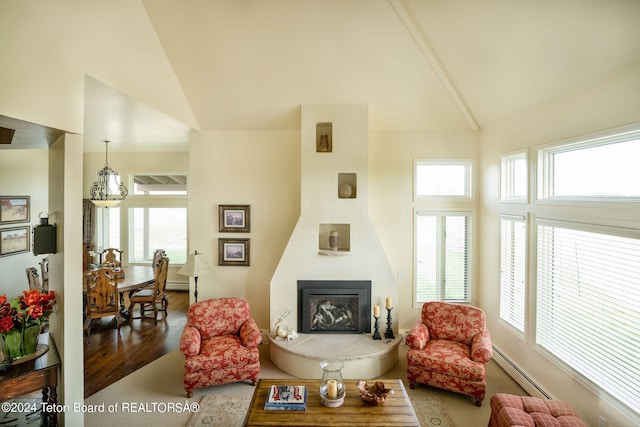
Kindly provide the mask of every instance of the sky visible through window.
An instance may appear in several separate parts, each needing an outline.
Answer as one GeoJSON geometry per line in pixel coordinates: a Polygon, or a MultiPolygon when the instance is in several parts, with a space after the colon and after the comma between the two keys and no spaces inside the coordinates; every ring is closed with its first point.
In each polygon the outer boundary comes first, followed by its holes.
{"type": "Polygon", "coordinates": [[[640,158],[640,138],[628,141],[563,152],[557,152],[553,154],[553,196],[560,197],[593,197],[597,196],[612,197],[640,197],[640,168],[638,162],[640,158]]]}

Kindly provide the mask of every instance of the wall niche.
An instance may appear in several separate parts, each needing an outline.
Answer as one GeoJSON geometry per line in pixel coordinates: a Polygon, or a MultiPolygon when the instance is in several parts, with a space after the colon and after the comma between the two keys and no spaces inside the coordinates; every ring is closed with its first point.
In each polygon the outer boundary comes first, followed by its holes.
{"type": "Polygon", "coordinates": [[[332,122],[322,122],[316,124],[316,152],[325,153],[332,153],[332,144],[333,140],[332,135],[332,122]]]}
{"type": "Polygon", "coordinates": [[[345,199],[355,199],[357,196],[357,173],[338,173],[338,198],[345,199]]]}

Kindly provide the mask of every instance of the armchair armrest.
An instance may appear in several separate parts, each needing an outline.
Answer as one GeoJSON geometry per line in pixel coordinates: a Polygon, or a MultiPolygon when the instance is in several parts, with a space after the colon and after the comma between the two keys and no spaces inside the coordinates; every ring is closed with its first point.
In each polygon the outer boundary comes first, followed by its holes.
{"type": "Polygon", "coordinates": [[[200,353],[201,341],[201,336],[200,331],[196,328],[192,326],[186,325],[182,333],[180,341],[180,351],[186,356],[191,356],[196,355],[200,353]]]}
{"type": "Polygon", "coordinates": [[[422,321],[418,321],[414,327],[408,332],[406,339],[406,343],[411,349],[420,350],[424,349],[430,339],[430,334],[428,328],[422,321]]]}
{"type": "Polygon", "coordinates": [[[255,321],[251,316],[242,325],[240,329],[240,337],[242,342],[245,347],[250,348],[256,348],[262,341],[262,335],[255,321]]]}
{"type": "Polygon", "coordinates": [[[478,362],[487,363],[492,357],[492,342],[490,334],[488,329],[486,329],[481,333],[477,334],[472,340],[471,355],[472,360],[478,362]]]}

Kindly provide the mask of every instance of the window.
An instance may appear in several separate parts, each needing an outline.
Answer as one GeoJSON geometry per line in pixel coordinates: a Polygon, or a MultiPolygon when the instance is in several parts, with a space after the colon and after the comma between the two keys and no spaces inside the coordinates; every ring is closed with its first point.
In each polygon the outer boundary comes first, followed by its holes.
{"type": "Polygon", "coordinates": [[[96,250],[100,251],[106,248],[120,248],[120,207],[116,205],[116,207],[96,209],[97,214],[96,216],[97,220],[95,242],[96,240],[96,250]]]}
{"type": "Polygon", "coordinates": [[[500,282],[500,318],[524,334],[526,284],[526,223],[524,217],[514,217],[502,216],[501,221],[501,259],[500,282]]]}
{"type": "Polygon", "coordinates": [[[526,202],[528,193],[527,188],[527,156],[526,152],[521,152],[503,156],[501,160],[501,200],[506,201],[522,201],[526,202]]]}
{"type": "Polygon", "coordinates": [[[471,198],[471,162],[463,160],[454,161],[426,160],[416,160],[414,177],[415,181],[415,199],[423,198],[440,197],[471,198]]]}
{"type": "Polygon", "coordinates": [[[134,175],[133,181],[134,195],[187,195],[187,176],[183,174],[174,174],[168,175],[164,174],[146,175],[138,174],[140,175],[134,175]]]}
{"type": "Polygon", "coordinates": [[[422,211],[418,211],[415,220],[415,293],[416,304],[429,301],[469,302],[470,255],[470,240],[471,216],[470,212],[452,213],[442,213],[422,211]]]}
{"type": "Polygon", "coordinates": [[[136,263],[147,263],[152,261],[154,249],[164,249],[173,264],[182,264],[186,262],[187,254],[187,207],[136,207],[129,209],[129,262],[136,263]]]}
{"type": "Polygon", "coordinates": [[[597,136],[539,150],[539,158],[541,185],[539,191],[539,198],[631,198],[640,199],[640,170],[637,166],[637,160],[640,156],[640,130],[631,130],[604,136],[597,136]]]}
{"type": "Polygon", "coordinates": [[[537,226],[537,343],[591,382],[612,395],[635,411],[640,413],[640,365],[637,358],[640,353],[640,247],[640,231],[628,229],[540,220],[537,226]]]}

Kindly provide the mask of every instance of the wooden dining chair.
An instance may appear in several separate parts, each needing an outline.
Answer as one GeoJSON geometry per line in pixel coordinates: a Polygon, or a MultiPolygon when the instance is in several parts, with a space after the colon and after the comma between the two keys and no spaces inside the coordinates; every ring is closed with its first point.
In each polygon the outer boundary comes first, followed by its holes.
{"type": "Polygon", "coordinates": [[[121,313],[120,301],[117,283],[112,276],[112,271],[108,268],[102,268],[96,270],[89,278],[87,282],[85,309],[85,319],[83,327],[88,343],[92,325],[94,322],[104,317],[112,316],[115,318],[118,335],[119,337],[121,324],[125,321],[121,313]]]}
{"type": "Polygon", "coordinates": [[[28,282],[29,290],[35,290],[42,291],[42,284],[37,269],[34,267],[29,267],[25,269],[28,282]]]}
{"type": "Polygon", "coordinates": [[[167,311],[168,301],[166,293],[166,284],[169,261],[169,257],[163,257],[158,261],[155,273],[155,279],[153,287],[143,289],[130,296],[130,304],[128,311],[130,322],[134,319],[149,319],[153,318],[155,324],[157,324],[158,311],[163,311],[165,320],[167,316],[167,311]],[[136,317],[133,316],[133,311],[136,304],[140,304],[140,316],[136,317]],[[153,311],[153,317],[145,315],[146,310],[153,311]]]}
{"type": "Polygon", "coordinates": [[[42,259],[42,261],[38,264],[40,265],[42,281],[42,288],[44,291],[48,291],[49,287],[49,262],[48,257],[46,257],[42,259]]]}
{"type": "Polygon", "coordinates": [[[100,255],[101,262],[101,266],[104,267],[120,268],[122,265],[122,257],[123,251],[116,248],[105,248],[100,255]]]}
{"type": "Polygon", "coordinates": [[[158,249],[154,250],[154,253],[152,261],[152,266],[155,274],[159,262],[161,258],[166,257],[167,257],[167,255],[164,249],[158,249]]]}

